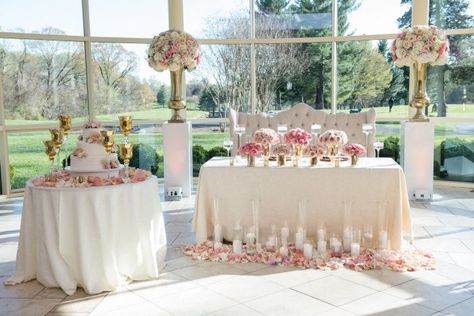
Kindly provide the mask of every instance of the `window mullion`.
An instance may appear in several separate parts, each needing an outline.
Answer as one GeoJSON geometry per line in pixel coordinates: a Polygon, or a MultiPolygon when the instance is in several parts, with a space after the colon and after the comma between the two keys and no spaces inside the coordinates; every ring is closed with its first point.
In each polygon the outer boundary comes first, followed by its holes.
{"type": "Polygon", "coordinates": [[[94,85],[93,62],[91,46],[90,33],[90,25],[89,4],[89,0],[82,0],[83,20],[83,27],[85,39],[84,43],[85,55],[86,76],[86,80],[88,101],[88,113],[89,119],[93,119],[95,116],[95,94],[94,85]]]}

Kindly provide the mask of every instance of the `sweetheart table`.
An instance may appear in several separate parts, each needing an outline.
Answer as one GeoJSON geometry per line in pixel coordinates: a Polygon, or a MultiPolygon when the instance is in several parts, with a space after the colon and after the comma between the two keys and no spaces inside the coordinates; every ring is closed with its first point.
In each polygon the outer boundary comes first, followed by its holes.
{"type": "Polygon", "coordinates": [[[288,161],[285,167],[277,167],[276,162],[272,162],[269,167],[248,167],[244,165],[229,166],[227,158],[214,158],[201,167],[197,192],[193,228],[198,243],[212,238],[213,227],[216,222],[212,209],[215,197],[219,201],[218,223],[222,226],[224,239],[233,240],[233,227],[239,219],[244,227],[250,227],[253,223],[251,200],[259,200],[259,226],[261,240],[271,234],[271,225],[276,224],[279,230],[287,220],[291,233],[290,240],[294,241],[294,230],[298,223],[298,206],[300,200],[307,200],[306,215],[306,227],[309,238],[315,239],[317,228],[322,223],[326,226],[328,233],[337,232],[341,238],[344,218],[344,202],[351,202],[350,222],[353,227],[362,229],[365,223],[371,225],[374,231],[374,240],[378,240],[378,225],[384,217],[391,249],[398,250],[402,249],[403,237],[412,235],[409,203],[404,173],[400,166],[391,158],[360,158],[357,166],[351,167],[348,162],[342,162],[341,167],[335,168],[330,162],[321,162],[315,167],[292,167],[288,161]],[[377,205],[384,205],[380,202],[386,203],[382,212],[377,205]]]}
{"type": "Polygon", "coordinates": [[[20,236],[16,262],[16,273],[5,283],[11,285],[36,279],[46,287],[59,287],[68,295],[73,294],[78,286],[82,287],[86,293],[90,294],[113,290],[133,280],[156,278],[164,265],[166,253],[166,236],[161,208],[157,178],[152,176],[142,182],[84,188],[60,188],[36,187],[29,181],[26,186],[21,223],[20,236]]]}

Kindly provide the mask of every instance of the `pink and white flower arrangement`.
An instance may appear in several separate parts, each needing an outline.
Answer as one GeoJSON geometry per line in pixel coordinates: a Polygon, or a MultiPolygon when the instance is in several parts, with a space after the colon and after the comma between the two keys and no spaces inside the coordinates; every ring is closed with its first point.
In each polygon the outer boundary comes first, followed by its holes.
{"type": "Polygon", "coordinates": [[[366,148],[363,146],[359,144],[354,143],[352,144],[347,144],[343,147],[343,151],[346,155],[353,156],[361,156],[365,154],[366,152],[366,148]]]}
{"type": "Polygon", "coordinates": [[[417,25],[402,31],[392,43],[391,50],[393,60],[398,67],[410,66],[416,62],[423,63],[428,63],[434,65],[443,65],[447,63],[449,48],[449,43],[444,33],[435,26],[431,26],[417,25]]]}
{"type": "Polygon", "coordinates": [[[329,146],[333,146],[345,144],[349,141],[345,132],[340,130],[326,130],[326,131],[322,133],[319,137],[319,142],[322,144],[329,146]]]}
{"type": "Polygon", "coordinates": [[[284,136],[284,141],[289,144],[294,145],[308,145],[311,141],[312,137],[311,134],[302,129],[298,128],[296,128],[289,130],[284,136]]]}
{"type": "Polygon", "coordinates": [[[105,158],[101,160],[102,165],[104,168],[105,169],[114,169],[119,168],[120,164],[120,163],[116,157],[112,157],[110,158],[105,158]]]}
{"type": "Polygon", "coordinates": [[[74,156],[78,158],[85,158],[87,157],[87,153],[84,149],[80,148],[76,148],[72,154],[74,156]]]}
{"type": "Polygon", "coordinates": [[[90,133],[85,139],[85,142],[91,144],[101,144],[102,142],[102,137],[100,133],[98,132],[92,132],[94,133],[90,133]]]}
{"type": "Polygon", "coordinates": [[[304,152],[305,155],[313,158],[316,157],[322,157],[325,153],[325,147],[320,144],[312,144],[306,148],[304,152]]]}
{"type": "Polygon", "coordinates": [[[83,125],[83,128],[86,129],[96,128],[100,128],[102,127],[102,123],[96,120],[91,120],[89,121],[83,125]]]}
{"type": "Polygon", "coordinates": [[[277,144],[279,141],[279,137],[277,133],[273,129],[267,128],[261,128],[254,133],[253,140],[256,143],[258,143],[265,147],[271,145],[277,144]]]}
{"type": "Polygon", "coordinates": [[[272,152],[274,155],[283,156],[289,156],[291,153],[291,149],[289,145],[281,143],[276,145],[272,148],[272,152]]]}
{"type": "Polygon", "coordinates": [[[148,50],[148,63],[150,67],[160,72],[168,69],[171,71],[175,71],[183,68],[189,71],[194,70],[200,61],[200,50],[198,42],[189,34],[185,32],[176,30],[168,30],[154,37],[148,50]]]}
{"type": "Polygon", "coordinates": [[[263,149],[261,144],[257,143],[249,143],[244,145],[239,149],[240,154],[255,157],[263,152],[263,149]]]}

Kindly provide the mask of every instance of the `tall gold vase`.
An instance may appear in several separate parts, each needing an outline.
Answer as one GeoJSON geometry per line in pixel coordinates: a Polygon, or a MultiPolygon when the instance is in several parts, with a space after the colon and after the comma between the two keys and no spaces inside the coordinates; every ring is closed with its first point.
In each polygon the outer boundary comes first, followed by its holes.
{"type": "Polygon", "coordinates": [[[180,68],[179,70],[173,71],[170,70],[171,88],[171,92],[170,99],[168,107],[173,110],[173,114],[169,122],[172,123],[181,123],[185,121],[185,119],[181,117],[179,111],[187,108],[182,94],[183,86],[182,88],[183,73],[184,69],[180,68]]]}
{"type": "Polygon", "coordinates": [[[410,104],[410,106],[416,109],[416,113],[410,121],[429,121],[429,119],[425,116],[424,111],[425,107],[429,106],[430,102],[426,92],[427,73],[427,69],[428,63],[423,63],[415,62],[412,69],[414,75],[415,85],[415,94],[410,104]]]}

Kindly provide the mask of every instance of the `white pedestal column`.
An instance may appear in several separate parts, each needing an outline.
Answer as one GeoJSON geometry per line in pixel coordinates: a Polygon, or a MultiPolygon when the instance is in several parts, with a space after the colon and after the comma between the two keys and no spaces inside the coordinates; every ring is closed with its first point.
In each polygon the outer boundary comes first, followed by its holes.
{"type": "Polygon", "coordinates": [[[434,123],[430,122],[417,122],[403,121],[401,127],[400,150],[400,161],[404,171],[406,179],[409,198],[414,200],[416,191],[424,192],[425,198],[430,199],[433,193],[433,173],[434,139],[434,123]]]}
{"type": "Polygon", "coordinates": [[[164,175],[165,197],[168,187],[182,187],[183,193],[183,197],[188,197],[191,195],[192,187],[192,135],[191,124],[190,122],[180,123],[169,123],[167,122],[163,124],[163,140],[164,162],[164,175]]]}

